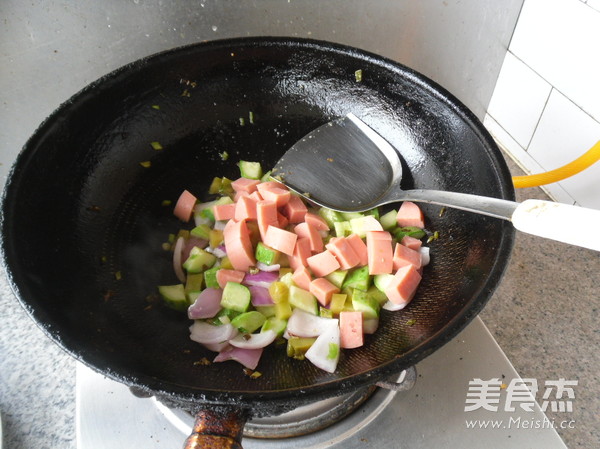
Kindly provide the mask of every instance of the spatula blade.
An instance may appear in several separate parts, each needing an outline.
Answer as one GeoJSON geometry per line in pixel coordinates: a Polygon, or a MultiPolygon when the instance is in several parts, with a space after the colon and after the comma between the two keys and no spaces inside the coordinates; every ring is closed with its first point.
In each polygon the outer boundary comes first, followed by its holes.
{"type": "Polygon", "coordinates": [[[340,211],[363,211],[375,207],[388,191],[401,178],[401,166],[396,152],[391,145],[374,131],[352,114],[332,121],[312,131],[290,148],[275,166],[272,175],[293,190],[321,206],[340,211]]]}

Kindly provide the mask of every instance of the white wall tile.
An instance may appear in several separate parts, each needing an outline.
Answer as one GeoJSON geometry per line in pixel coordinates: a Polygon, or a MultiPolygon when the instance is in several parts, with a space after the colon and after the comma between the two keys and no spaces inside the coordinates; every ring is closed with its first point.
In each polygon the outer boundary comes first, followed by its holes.
{"type": "MultiPolygon", "coordinates": [[[[571,101],[559,92],[553,90],[529,147],[528,154],[534,159],[546,170],[552,170],[574,160],[586,151],[600,139],[600,123],[592,118],[571,101]]],[[[584,171],[559,183],[581,206],[600,209],[600,163],[599,161],[584,171]]]]}
{"type": "Polygon", "coordinates": [[[593,8],[598,11],[600,11],[600,0],[588,0],[587,3],[587,5],[593,8]]]}
{"type": "Polygon", "coordinates": [[[509,52],[506,56],[487,112],[524,148],[528,146],[551,90],[551,86],[526,65],[509,52]]]}
{"type": "MultiPolygon", "coordinates": [[[[484,119],[484,125],[492,135],[500,146],[523,170],[527,174],[535,174],[547,171],[519,145],[490,115],[486,115],[484,119]]],[[[575,203],[575,199],[567,193],[565,189],[558,183],[554,183],[541,187],[551,198],[558,202],[569,204],[575,203]]]]}
{"type": "Polygon", "coordinates": [[[600,33],[600,12],[577,0],[526,0],[522,10],[509,48],[511,52],[597,120],[600,121],[600,83],[599,79],[600,67],[600,33]]]}

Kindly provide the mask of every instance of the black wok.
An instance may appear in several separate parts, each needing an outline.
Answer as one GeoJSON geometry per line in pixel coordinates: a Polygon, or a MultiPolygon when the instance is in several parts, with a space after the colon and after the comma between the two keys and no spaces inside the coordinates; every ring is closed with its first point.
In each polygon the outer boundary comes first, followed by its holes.
{"type": "Polygon", "coordinates": [[[491,137],[470,111],[441,87],[404,66],[359,50],[323,42],[284,38],[250,38],[203,43],[168,51],[130,64],[100,79],[67,101],[43,123],[27,143],[9,174],[2,205],[2,233],[3,259],[12,287],[22,305],[47,335],[78,360],[109,377],[184,407],[204,410],[203,418],[216,409],[238,432],[246,416],[272,414],[316,398],[342,394],[373,384],[418,362],[455,336],[482,308],[500,281],[513,245],[514,230],[507,222],[450,209],[441,214],[438,206],[423,206],[429,229],[439,231],[439,239],[431,243],[432,263],[425,268],[423,281],[411,306],[399,313],[382,312],[380,329],[362,348],[343,352],[336,374],[325,373],[308,363],[288,358],[282,348],[268,348],[258,368],[263,375],[257,379],[247,377],[238,363],[228,362],[203,366],[193,362],[215,355],[190,340],[186,315],[170,310],[154,300],[157,285],[176,283],[169,254],[160,248],[166,237],[181,226],[163,200],[175,200],[184,188],[202,197],[214,176],[238,177],[237,160],[260,160],[268,168],[293,143],[315,127],[352,111],[402,152],[405,165],[403,188],[446,189],[514,200],[509,171],[491,137]],[[160,142],[164,149],[154,150],[150,142],[160,142]],[[356,70],[362,70],[362,81],[356,81],[356,70]],[[219,155],[225,151],[230,155],[225,162],[219,155]]]}

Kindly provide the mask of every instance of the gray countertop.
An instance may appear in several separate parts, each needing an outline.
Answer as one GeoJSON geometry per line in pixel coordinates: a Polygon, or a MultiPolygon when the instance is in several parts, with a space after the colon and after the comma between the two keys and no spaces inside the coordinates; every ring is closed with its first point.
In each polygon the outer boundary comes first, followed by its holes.
{"type": "MultiPolygon", "coordinates": [[[[142,0],[93,2],[30,1],[6,0],[0,4],[0,58],[3,67],[0,76],[0,180],[3,185],[9,166],[26,139],[49,113],[74,93],[103,74],[135,59],[168,48],[205,39],[247,34],[261,34],[261,8],[252,1],[252,15],[243,16],[246,11],[237,8],[232,20],[232,2],[202,2],[192,11],[176,11],[173,5],[183,3],[142,0]],[[221,18],[218,23],[202,12],[205,7],[221,18]],[[245,19],[243,31],[232,32],[241,17],[245,19]]],[[[558,429],[568,447],[600,447],[599,415],[600,329],[598,322],[598,274],[600,270],[600,253],[570,247],[519,233],[511,262],[503,282],[481,316],[522,377],[542,381],[563,378],[579,381],[573,411],[569,415],[575,422],[573,429],[558,429]]],[[[36,327],[19,305],[9,288],[4,273],[0,273],[0,409],[6,447],[75,448],[75,362],[65,354],[36,327]]],[[[339,13],[328,23],[312,24],[304,18],[301,2],[292,2],[289,11],[278,15],[276,5],[290,4],[290,0],[265,2],[265,16],[273,25],[273,34],[299,35],[332,40],[362,47],[406,62],[435,79],[441,68],[417,57],[398,53],[399,42],[380,39],[385,26],[368,34],[365,29],[381,22],[391,28],[388,17],[400,17],[401,11],[390,11],[390,2],[372,0],[366,4],[378,3],[378,8],[364,10],[365,2],[350,2],[355,9],[353,22],[339,13]]],[[[444,84],[481,115],[482,104],[487,104],[502,59],[501,55],[486,67],[492,85],[460,82],[482,72],[475,63],[457,69],[449,58],[446,69],[460,75],[444,84]],[[469,96],[467,90],[475,85],[486,92],[475,98],[469,96]]],[[[500,39],[490,32],[490,42],[481,44],[483,48],[505,49],[510,33],[504,33],[500,39]]],[[[486,12],[492,26],[517,15],[498,11],[486,12]]],[[[409,50],[415,48],[418,54],[426,54],[428,43],[413,36],[409,50]]],[[[539,188],[518,192],[520,199],[545,197],[539,188]]],[[[432,14],[434,2],[419,2],[430,10],[418,14],[432,14]]],[[[599,231],[574,226],[573,232],[595,232],[599,231]]],[[[520,5],[520,0],[485,4],[520,5]]],[[[564,419],[564,413],[548,413],[558,421],[564,419]]],[[[467,17],[463,11],[452,10],[453,17],[467,17]]],[[[340,1],[332,2],[331,9],[342,8],[340,1]]],[[[511,170],[518,174],[518,168],[511,163],[511,170]]],[[[457,45],[458,51],[469,46],[457,45]]],[[[444,58],[432,59],[443,64],[444,58]]],[[[322,16],[331,11],[319,10],[322,16]]]]}

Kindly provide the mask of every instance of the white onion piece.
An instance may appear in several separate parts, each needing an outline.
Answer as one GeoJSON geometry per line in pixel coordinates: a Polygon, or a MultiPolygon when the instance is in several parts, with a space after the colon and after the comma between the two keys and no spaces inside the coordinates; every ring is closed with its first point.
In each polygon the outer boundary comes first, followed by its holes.
{"type": "Polygon", "coordinates": [[[376,331],[378,327],[379,323],[379,318],[368,318],[363,320],[363,333],[366,334],[374,334],[376,331]]]}
{"type": "Polygon", "coordinates": [[[257,366],[263,351],[263,348],[255,349],[246,349],[233,347],[222,351],[214,358],[213,362],[222,362],[230,360],[233,360],[238,362],[247,368],[254,370],[257,366]]]}
{"type": "Polygon", "coordinates": [[[222,296],[222,289],[206,288],[198,296],[193,303],[188,309],[188,318],[195,320],[196,319],[205,319],[214,317],[222,308],[220,304],[222,296]]]}
{"type": "Polygon", "coordinates": [[[195,226],[206,225],[212,225],[212,221],[210,218],[201,216],[198,212],[193,215],[195,226]]]}
{"type": "Polygon", "coordinates": [[[229,349],[233,347],[226,340],[225,342],[210,344],[204,344],[205,347],[210,350],[216,352],[221,352],[229,349]]]}
{"type": "Polygon", "coordinates": [[[305,358],[319,368],[330,373],[334,372],[337,366],[339,360],[340,344],[340,331],[338,326],[328,326],[320,336],[315,341],[305,354],[305,358]],[[336,356],[330,359],[331,345],[337,345],[336,356]]]}
{"type": "Polygon", "coordinates": [[[324,238],[328,237],[329,235],[329,231],[321,230],[318,231],[318,232],[321,237],[324,238]]]}
{"type": "Polygon", "coordinates": [[[229,220],[217,220],[214,225],[213,228],[213,229],[222,231],[225,227],[228,221],[229,220]]]}
{"type": "Polygon", "coordinates": [[[176,275],[180,282],[185,283],[186,279],[186,276],[182,266],[182,255],[184,243],[185,239],[183,237],[179,237],[176,242],[173,251],[173,267],[176,275]]]}
{"type": "Polygon", "coordinates": [[[201,321],[195,321],[193,325],[190,328],[191,336],[190,334],[190,339],[199,343],[206,344],[215,344],[230,340],[235,337],[238,333],[237,329],[232,324],[225,324],[217,326],[201,321]]]}
{"type": "Polygon", "coordinates": [[[213,249],[213,253],[216,257],[221,258],[225,257],[227,254],[227,253],[224,246],[220,246],[213,249]]]}
{"type": "Polygon", "coordinates": [[[267,330],[256,334],[250,334],[249,337],[241,334],[229,340],[230,344],[238,348],[251,349],[257,349],[266,347],[274,341],[277,335],[274,330],[267,330]]]}
{"type": "Polygon", "coordinates": [[[408,303],[408,302],[400,304],[397,304],[392,302],[388,300],[382,307],[384,309],[390,311],[397,311],[402,309],[405,308],[408,303]]]}
{"type": "Polygon", "coordinates": [[[320,335],[330,327],[338,327],[338,319],[326,318],[314,315],[299,309],[294,309],[294,310],[288,321],[287,330],[290,335],[301,337],[316,337],[320,335]]]}
{"type": "Polygon", "coordinates": [[[421,265],[424,266],[429,264],[430,262],[430,248],[428,247],[420,247],[419,251],[421,255],[421,265]]]}
{"type": "Polygon", "coordinates": [[[262,271],[269,272],[278,271],[280,268],[280,264],[267,265],[261,262],[257,262],[255,267],[262,271]]]}

